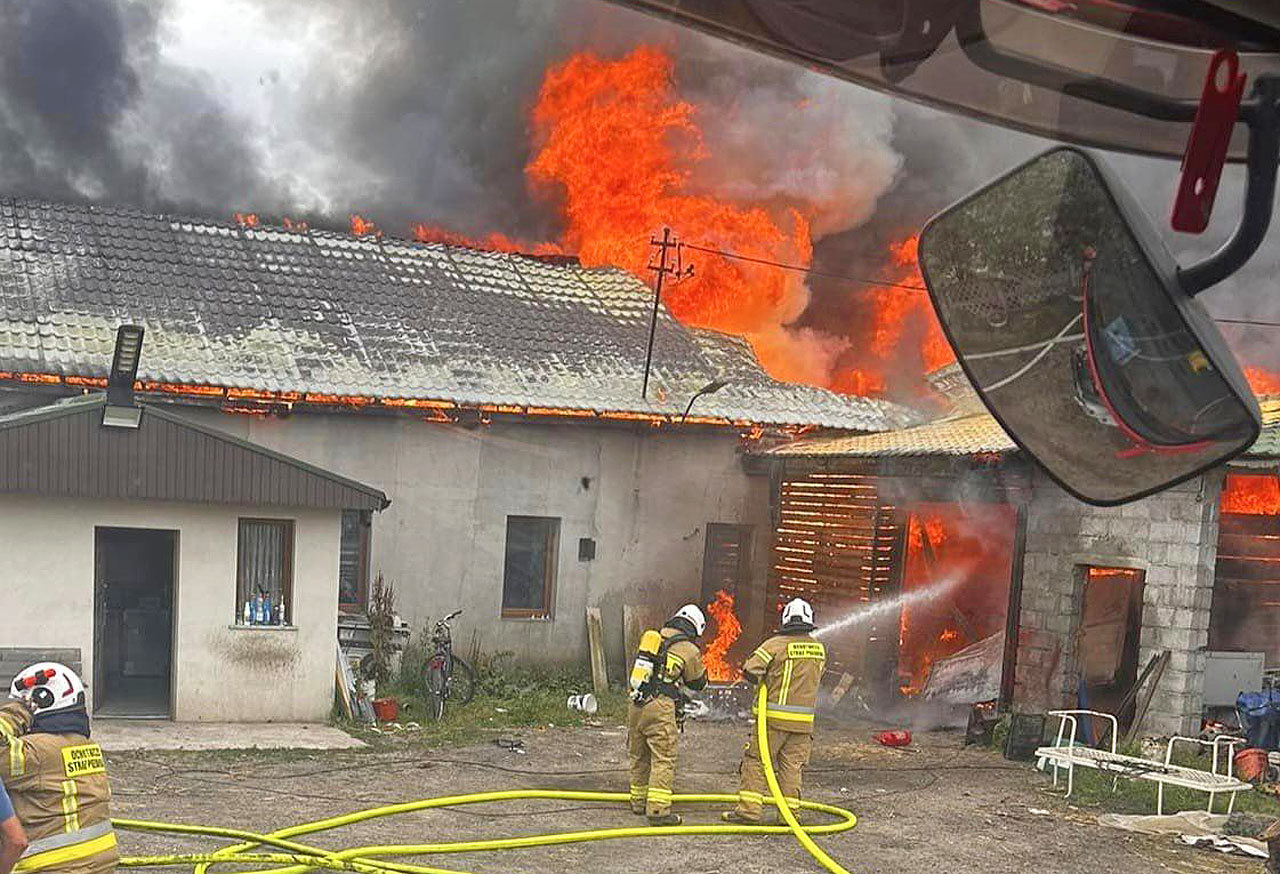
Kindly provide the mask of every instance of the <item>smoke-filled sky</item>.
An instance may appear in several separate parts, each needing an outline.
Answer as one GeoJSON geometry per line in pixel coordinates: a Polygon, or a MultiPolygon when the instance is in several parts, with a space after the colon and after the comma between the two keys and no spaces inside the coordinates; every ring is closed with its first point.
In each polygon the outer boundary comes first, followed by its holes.
{"type": "MultiPolygon", "coordinates": [[[[531,153],[528,116],[545,69],[582,48],[617,57],[644,41],[662,46],[675,58],[678,92],[695,105],[709,155],[691,179],[692,187],[751,202],[784,202],[802,195],[815,209],[816,260],[824,267],[861,275],[879,271],[889,243],[918,228],[931,213],[1046,145],[1033,138],[948,116],[812,74],[596,0],[105,0],[0,1],[0,193],[180,210],[224,219],[238,209],[341,226],[358,211],[393,234],[406,234],[410,222],[425,221],[476,236],[496,231],[527,240],[556,239],[559,217],[528,185],[523,171],[531,153]]],[[[1205,302],[1216,315],[1280,320],[1280,295],[1274,293],[1280,230],[1273,230],[1263,255],[1205,302]]],[[[1175,179],[1175,164],[1124,157],[1113,161],[1153,215],[1164,219],[1175,179]]],[[[1229,232],[1238,210],[1241,173],[1224,182],[1214,227],[1203,238],[1171,241],[1184,258],[1213,249],[1229,232]]],[[[823,282],[800,323],[818,327],[847,315],[850,288],[823,282]]],[[[1256,363],[1267,363],[1258,351],[1278,340],[1276,328],[1226,329],[1224,333],[1248,346],[1256,363]]]]}

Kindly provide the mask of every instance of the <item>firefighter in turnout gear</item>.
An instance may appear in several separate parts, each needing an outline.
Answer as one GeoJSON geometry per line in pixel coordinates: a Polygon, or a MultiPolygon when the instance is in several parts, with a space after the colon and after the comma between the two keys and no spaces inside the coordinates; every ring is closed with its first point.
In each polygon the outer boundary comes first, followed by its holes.
{"type": "Polygon", "coordinates": [[[678,709],[682,698],[681,685],[695,692],[705,687],[707,680],[696,641],[706,628],[705,616],[697,605],[689,604],[679,609],[659,632],[648,631],[643,637],[632,676],[632,701],[628,710],[628,741],[630,764],[630,802],[633,813],[647,816],[649,824],[657,826],[680,825],[682,818],[670,810],[678,736],[678,709]]]}
{"type": "Polygon", "coordinates": [[[109,812],[110,793],[102,749],[89,739],[90,729],[85,690],[80,678],[64,665],[48,662],[25,667],[13,681],[9,693],[18,700],[0,707],[0,777],[31,843],[13,873],[50,872],[61,874],[105,874],[115,869],[119,858],[109,812]]]}
{"type": "MultiPolygon", "coordinates": [[[[825,647],[811,635],[815,628],[812,606],[802,599],[796,598],[785,604],[779,633],[765,640],[751,655],[743,666],[743,677],[754,685],[764,682],[767,689],[767,736],[770,754],[782,794],[793,811],[799,807],[802,769],[809,760],[817,694],[826,663],[825,647]]],[[[740,769],[740,784],[737,807],[721,815],[726,822],[755,825],[761,821],[762,806],[769,789],[764,773],[755,731],[745,747],[740,769]]]]}

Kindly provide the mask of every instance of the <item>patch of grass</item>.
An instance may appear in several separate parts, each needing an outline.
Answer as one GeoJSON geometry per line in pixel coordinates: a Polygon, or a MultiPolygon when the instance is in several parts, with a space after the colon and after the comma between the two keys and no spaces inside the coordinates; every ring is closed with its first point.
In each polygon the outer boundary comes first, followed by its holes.
{"type": "MultiPolygon", "coordinates": [[[[201,750],[128,750],[107,753],[108,761],[123,764],[136,761],[156,765],[168,766],[180,770],[194,760],[199,760],[202,767],[229,766],[248,764],[284,764],[312,760],[332,754],[332,751],[306,748],[253,748],[201,750]]],[[[343,752],[358,753],[358,749],[343,752]]]]}
{"type": "MultiPolygon", "coordinates": [[[[1103,812],[1130,814],[1155,814],[1158,784],[1150,781],[1121,778],[1112,792],[1113,776],[1093,769],[1077,767],[1075,771],[1074,791],[1069,801],[1077,806],[1095,808],[1103,812]]],[[[1236,796],[1235,811],[1270,817],[1280,817],[1280,802],[1272,796],[1256,791],[1244,791],[1236,796]]],[[[1179,787],[1165,786],[1164,808],[1167,813],[1205,808],[1208,802],[1208,794],[1179,787]]],[[[1189,752],[1180,756],[1175,754],[1173,763],[1207,771],[1211,769],[1211,756],[1200,756],[1189,752]]],[[[1215,812],[1224,814],[1229,797],[1221,794],[1215,802],[1215,812]]],[[[1060,772],[1060,786],[1066,778],[1065,772],[1060,772]]],[[[1137,749],[1122,751],[1137,756],[1137,749]]]]}
{"type": "Polygon", "coordinates": [[[464,745],[498,736],[508,730],[581,725],[591,723],[617,724],[625,720],[626,698],[621,691],[612,691],[599,701],[599,712],[593,717],[568,710],[567,697],[592,691],[590,672],[576,667],[553,668],[514,665],[510,652],[481,657],[474,667],[477,673],[475,698],[465,706],[447,701],[442,721],[433,721],[424,679],[427,652],[411,645],[402,656],[402,672],[391,694],[400,702],[399,728],[383,726],[380,734],[362,723],[338,722],[339,726],[375,745],[405,742],[432,747],[464,745]]]}

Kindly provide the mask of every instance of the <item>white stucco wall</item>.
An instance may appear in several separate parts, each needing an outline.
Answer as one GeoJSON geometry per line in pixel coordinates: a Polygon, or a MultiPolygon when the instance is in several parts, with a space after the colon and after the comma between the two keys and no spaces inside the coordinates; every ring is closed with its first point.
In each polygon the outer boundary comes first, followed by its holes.
{"type": "MultiPolygon", "coordinates": [[[[753,575],[763,577],[771,535],[767,478],[745,476],[738,457],[737,435],[731,432],[611,427],[575,422],[563,424],[500,424],[472,429],[428,423],[409,418],[309,413],[282,419],[264,419],[188,409],[186,414],[242,437],[384,490],[393,502],[388,510],[374,516],[372,570],[395,582],[401,614],[415,625],[461,606],[465,612],[455,625],[457,646],[465,652],[475,630],[484,652],[511,651],[520,659],[542,662],[583,661],[587,655],[585,608],[600,606],[613,670],[622,667],[622,604],[653,604],[671,610],[699,594],[707,522],[753,525],[753,575]],[[558,573],[551,620],[501,619],[506,517],[510,514],[561,518],[558,573]],[[585,536],[597,540],[595,561],[578,562],[578,541],[585,536]]],[[[763,579],[755,579],[752,587],[763,591],[763,579]]]]}
{"type": "Polygon", "coordinates": [[[173,663],[173,717],[183,721],[317,721],[326,719],[332,707],[340,525],[337,511],[126,501],[54,499],[4,493],[0,498],[0,553],[5,559],[0,583],[5,595],[0,615],[0,647],[80,647],[86,680],[93,677],[93,606],[95,526],[152,528],[178,531],[173,663]],[[235,596],[238,519],[245,516],[295,519],[293,629],[233,629],[235,596]]]}

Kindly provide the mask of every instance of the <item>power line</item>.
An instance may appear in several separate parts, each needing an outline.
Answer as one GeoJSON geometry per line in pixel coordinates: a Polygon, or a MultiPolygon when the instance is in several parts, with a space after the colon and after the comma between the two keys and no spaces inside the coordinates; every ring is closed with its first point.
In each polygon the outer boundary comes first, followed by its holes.
{"type": "MultiPolygon", "coordinates": [[[[745,255],[716,248],[683,242],[679,246],[729,259],[738,260],[776,268],[855,283],[882,287],[927,292],[927,287],[913,284],[899,283],[818,270],[809,267],[745,255]]],[[[1236,325],[1280,328],[1280,322],[1270,321],[1227,318],[1213,318],[1216,322],[1236,325]]]]}
{"type": "Polygon", "coordinates": [[[1214,318],[1215,322],[1238,325],[1270,327],[1280,327],[1280,322],[1259,320],[1235,319],[1231,318],[1214,318]]]}
{"type": "Polygon", "coordinates": [[[918,291],[929,291],[925,286],[914,285],[852,276],[817,270],[808,267],[744,255],[710,247],[706,247],[690,243],[680,243],[683,247],[731,259],[739,260],[787,270],[862,284],[918,291]]]}

